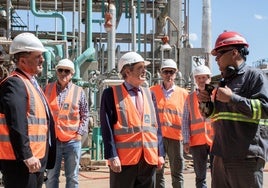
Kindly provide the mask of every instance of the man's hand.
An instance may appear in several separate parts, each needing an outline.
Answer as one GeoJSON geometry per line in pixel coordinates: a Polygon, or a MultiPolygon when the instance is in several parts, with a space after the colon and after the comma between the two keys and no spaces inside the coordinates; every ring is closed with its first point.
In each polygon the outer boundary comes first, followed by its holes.
{"type": "Polygon", "coordinates": [[[163,157],[161,156],[162,157],[158,157],[158,163],[157,168],[158,170],[162,169],[162,168],[165,163],[165,161],[163,157]]]}
{"type": "Polygon", "coordinates": [[[76,137],[75,141],[76,140],[77,141],[81,141],[82,140],[82,136],[79,134],[77,134],[76,137]]]}
{"type": "Polygon", "coordinates": [[[39,171],[41,167],[41,164],[39,159],[33,156],[34,157],[29,158],[25,160],[24,161],[24,162],[28,168],[30,173],[34,173],[39,171]]]}
{"type": "Polygon", "coordinates": [[[224,87],[219,87],[217,90],[216,96],[216,100],[220,101],[221,102],[226,103],[230,102],[232,94],[232,90],[226,86],[224,87]]]}
{"type": "Polygon", "coordinates": [[[185,143],[184,145],[183,143],[183,148],[185,153],[188,154],[190,150],[190,148],[189,143],[185,143]]]}
{"type": "Polygon", "coordinates": [[[122,169],[121,168],[121,163],[119,158],[118,157],[114,157],[116,158],[110,160],[110,168],[113,172],[118,173],[120,173],[122,169]]]}

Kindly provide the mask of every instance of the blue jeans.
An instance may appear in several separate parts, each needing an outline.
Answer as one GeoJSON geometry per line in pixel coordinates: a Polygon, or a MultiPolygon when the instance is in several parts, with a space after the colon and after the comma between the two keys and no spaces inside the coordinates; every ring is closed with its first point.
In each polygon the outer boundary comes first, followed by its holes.
{"type": "Polygon", "coordinates": [[[64,161],[64,168],[66,180],[66,188],[78,188],[78,179],[79,165],[81,154],[81,141],[77,141],[71,140],[72,141],[65,142],[57,141],[57,153],[56,162],[54,168],[50,170],[48,170],[47,174],[46,187],[49,188],[58,188],[59,186],[59,179],[61,166],[62,158],[64,161]]]}

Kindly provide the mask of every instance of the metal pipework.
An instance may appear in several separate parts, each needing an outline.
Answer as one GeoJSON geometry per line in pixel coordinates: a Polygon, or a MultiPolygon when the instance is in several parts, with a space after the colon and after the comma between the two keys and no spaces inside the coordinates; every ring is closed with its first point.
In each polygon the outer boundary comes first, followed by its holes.
{"type": "Polygon", "coordinates": [[[57,12],[44,12],[39,10],[38,12],[36,9],[36,1],[34,0],[30,0],[30,7],[31,11],[33,14],[34,15],[38,17],[45,17],[60,18],[62,21],[62,28],[63,38],[61,39],[66,40],[67,40],[66,22],[66,21],[65,17],[61,14],[57,12]]]}

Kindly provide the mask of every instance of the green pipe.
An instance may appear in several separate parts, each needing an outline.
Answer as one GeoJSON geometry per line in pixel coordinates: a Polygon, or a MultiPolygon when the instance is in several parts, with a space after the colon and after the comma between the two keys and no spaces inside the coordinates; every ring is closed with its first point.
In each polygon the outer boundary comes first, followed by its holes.
{"type": "Polygon", "coordinates": [[[45,17],[60,18],[62,21],[62,26],[63,40],[67,40],[67,39],[66,35],[67,37],[66,25],[66,21],[65,17],[61,14],[57,12],[44,12],[39,10],[38,12],[36,9],[36,1],[34,0],[30,0],[30,7],[33,14],[34,15],[38,17],[45,17]]]}
{"type": "Polygon", "coordinates": [[[86,29],[87,37],[87,49],[78,57],[77,58],[74,62],[75,69],[75,73],[73,79],[76,80],[81,80],[80,73],[80,67],[85,61],[90,60],[90,61],[94,60],[95,54],[95,49],[93,48],[92,39],[92,0],[88,0],[86,1],[87,5],[87,12],[86,10],[88,20],[86,29]]]}

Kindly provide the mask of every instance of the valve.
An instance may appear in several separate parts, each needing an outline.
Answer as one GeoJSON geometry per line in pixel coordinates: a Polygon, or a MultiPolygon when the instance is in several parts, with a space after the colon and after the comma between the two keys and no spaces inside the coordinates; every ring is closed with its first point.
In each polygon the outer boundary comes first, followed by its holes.
{"type": "Polygon", "coordinates": [[[161,45],[161,50],[166,51],[164,50],[168,51],[172,49],[173,48],[169,45],[168,41],[169,43],[169,37],[165,35],[165,37],[164,35],[161,39],[163,43],[162,47],[161,45]]]}
{"type": "Polygon", "coordinates": [[[161,39],[163,43],[163,44],[167,44],[169,41],[169,36],[163,36],[161,39]]]}
{"type": "Polygon", "coordinates": [[[105,21],[104,26],[106,31],[109,32],[111,30],[112,26],[112,14],[110,12],[106,12],[105,15],[105,21]]]}

